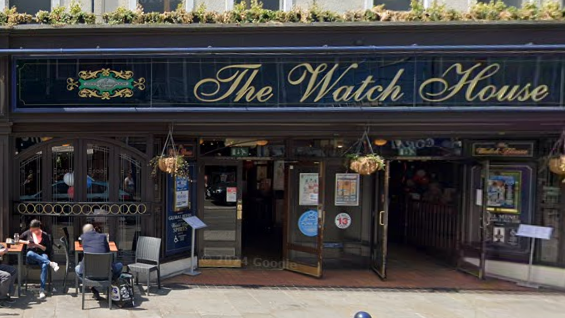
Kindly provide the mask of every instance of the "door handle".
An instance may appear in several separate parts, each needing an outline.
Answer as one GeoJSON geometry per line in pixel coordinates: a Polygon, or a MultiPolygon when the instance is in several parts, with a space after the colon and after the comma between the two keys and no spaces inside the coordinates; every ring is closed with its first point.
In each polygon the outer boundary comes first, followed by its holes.
{"type": "Polygon", "coordinates": [[[380,211],[379,214],[379,225],[383,226],[385,225],[384,222],[384,217],[385,211],[380,211]]]}

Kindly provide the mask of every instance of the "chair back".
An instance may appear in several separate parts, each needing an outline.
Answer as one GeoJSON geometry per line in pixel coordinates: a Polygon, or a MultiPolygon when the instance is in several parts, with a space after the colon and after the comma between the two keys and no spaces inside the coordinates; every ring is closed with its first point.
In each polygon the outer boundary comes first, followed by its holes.
{"type": "Polygon", "coordinates": [[[153,262],[159,264],[161,244],[161,238],[143,236],[139,236],[137,243],[136,250],[136,263],[140,261],[153,262]]]}
{"type": "Polygon", "coordinates": [[[69,232],[67,227],[63,227],[62,229],[66,239],[67,243],[71,242],[70,241],[70,237],[69,232]]]}
{"type": "Polygon", "coordinates": [[[69,249],[69,244],[65,236],[64,236],[60,238],[60,242],[65,254],[67,264],[69,261],[70,252],[69,249]]]}
{"type": "Polygon", "coordinates": [[[83,277],[90,280],[107,280],[111,281],[112,275],[112,271],[113,253],[84,253],[83,266],[83,277]]]}

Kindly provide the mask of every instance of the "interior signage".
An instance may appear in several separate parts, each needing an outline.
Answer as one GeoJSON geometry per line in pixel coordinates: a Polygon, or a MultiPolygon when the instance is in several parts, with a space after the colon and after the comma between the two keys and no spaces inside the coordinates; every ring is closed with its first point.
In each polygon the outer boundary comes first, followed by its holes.
{"type": "Polygon", "coordinates": [[[338,55],[223,56],[205,57],[142,57],[93,59],[89,58],[24,58],[16,60],[16,79],[13,89],[15,97],[15,109],[62,108],[69,110],[86,107],[151,108],[238,108],[245,107],[279,109],[299,108],[402,107],[556,107],[560,105],[561,77],[546,76],[534,79],[531,74],[552,74],[563,65],[558,59],[541,56],[522,56],[518,59],[503,56],[478,59],[473,56],[423,57],[417,58],[409,55],[388,56],[342,54],[338,55]]]}
{"type": "Polygon", "coordinates": [[[532,157],[534,153],[534,142],[478,142],[472,144],[472,152],[473,156],[478,157],[532,157]]]}

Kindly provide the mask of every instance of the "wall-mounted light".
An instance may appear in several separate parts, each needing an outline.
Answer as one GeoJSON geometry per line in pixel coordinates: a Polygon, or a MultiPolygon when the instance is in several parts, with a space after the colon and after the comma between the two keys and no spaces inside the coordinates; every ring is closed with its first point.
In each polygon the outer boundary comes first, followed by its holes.
{"type": "Polygon", "coordinates": [[[266,146],[268,144],[268,140],[260,140],[256,142],[256,145],[259,146],[266,146]]]}
{"type": "Polygon", "coordinates": [[[378,146],[382,146],[386,145],[388,141],[383,139],[375,139],[374,142],[375,145],[378,146]]]}

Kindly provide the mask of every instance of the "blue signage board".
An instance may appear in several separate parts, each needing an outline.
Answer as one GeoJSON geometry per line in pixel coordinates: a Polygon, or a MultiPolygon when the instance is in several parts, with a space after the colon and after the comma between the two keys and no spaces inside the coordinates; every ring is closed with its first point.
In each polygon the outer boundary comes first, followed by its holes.
{"type": "Polygon", "coordinates": [[[190,181],[188,178],[167,176],[167,195],[166,234],[166,239],[165,254],[168,256],[189,251],[191,247],[191,228],[183,219],[195,215],[196,209],[196,184],[190,180],[196,180],[194,165],[190,164],[189,169],[190,181]]]}
{"type": "Polygon", "coordinates": [[[110,58],[80,57],[35,57],[17,58],[14,63],[13,106],[15,111],[77,110],[131,109],[137,111],[174,111],[180,108],[223,111],[228,108],[240,110],[265,109],[281,111],[306,108],[310,110],[388,108],[409,109],[425,107],[440,110],[449,110],[453,107],[471,108],[524,107],[540,108],[560,107],[565,93],[562,73],[565,69],[563,58],[552,55],[489,53],[481,56],[471,53],[450,53],[422,56],[411,53],[380,54],[370,53],[345,54],[337,52],[332,54],[239,55],[166,57],[133,56],[110,58]]]}

